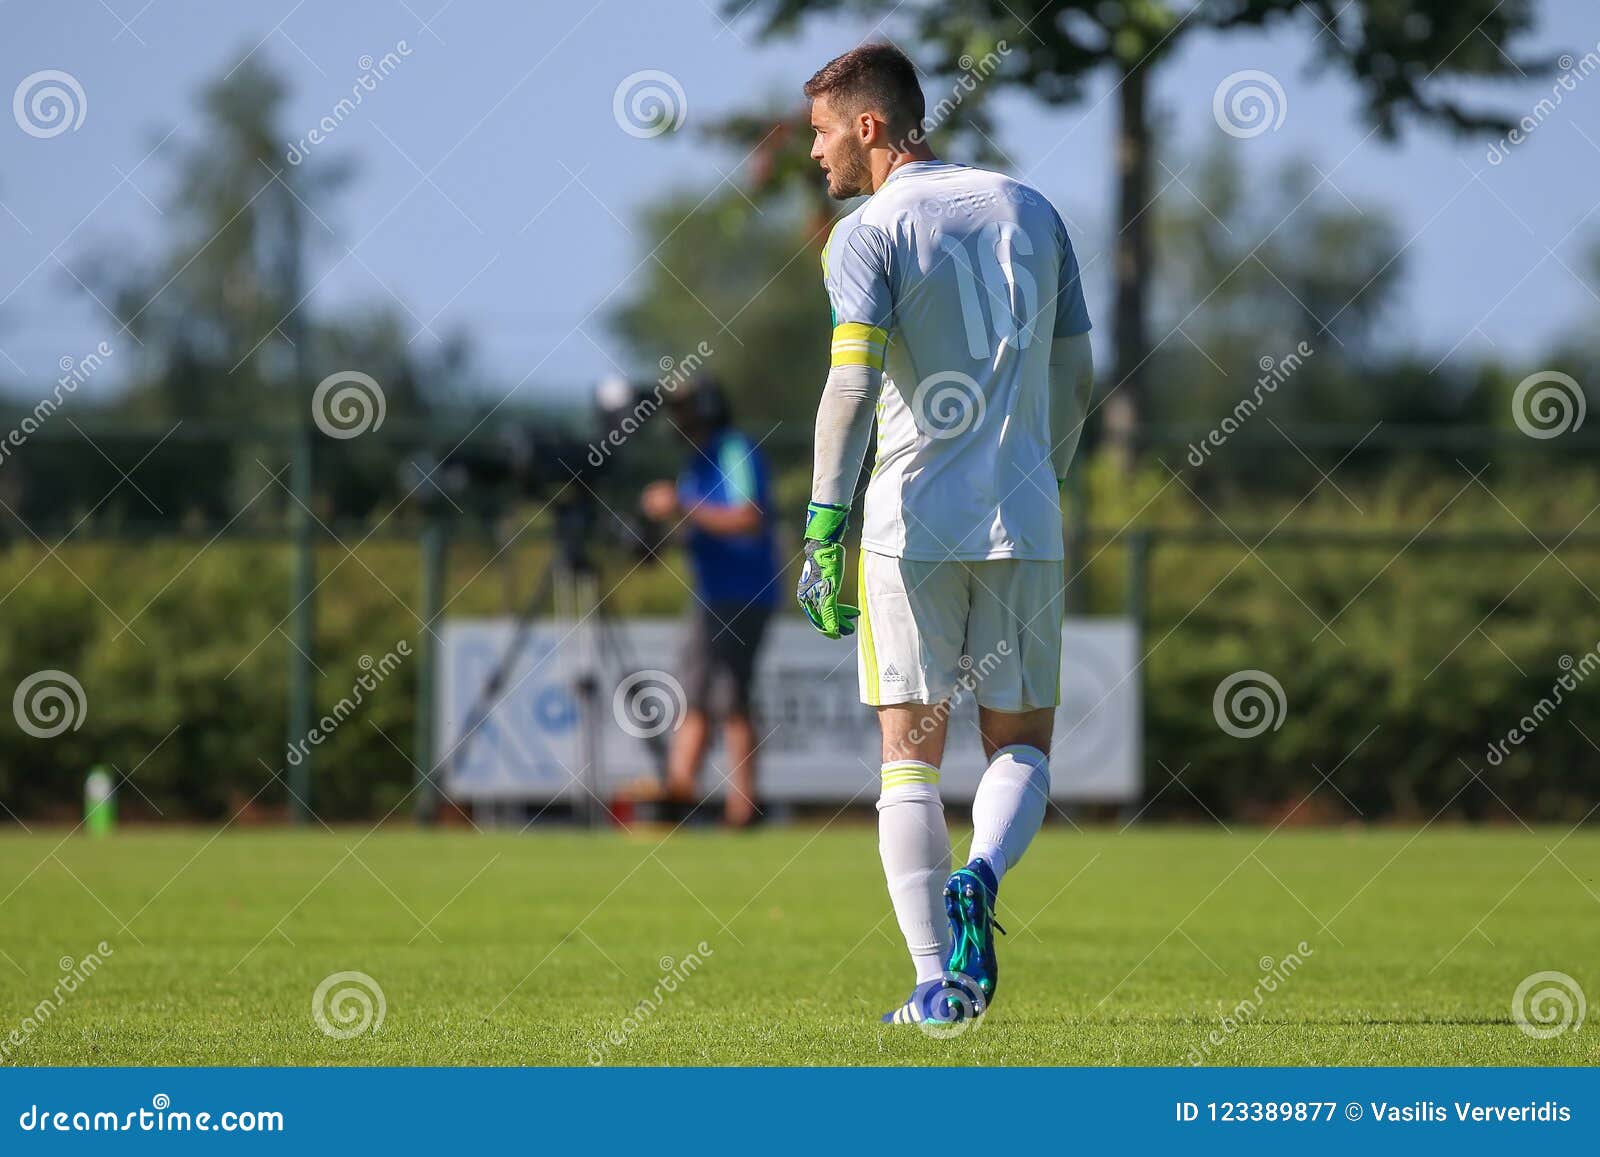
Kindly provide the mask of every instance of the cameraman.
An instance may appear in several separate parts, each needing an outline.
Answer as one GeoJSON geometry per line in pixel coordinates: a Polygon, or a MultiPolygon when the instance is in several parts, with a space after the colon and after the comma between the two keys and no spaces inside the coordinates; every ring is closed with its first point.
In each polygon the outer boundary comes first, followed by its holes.
{"type": "Polygon", "coordinates": [[[779,593],[779,565],[769,516],[770,482],[765,461],[753,442],[733,428],[726,395],[717,380],[702,376],[680,385],[668,403],[667,416],[692,449],[676,482],[656,481],[643,490],[639,506],[646,518],[685,525],[695,587],[681,669],[688,710],[670,745],[666,789],[666,800],[682,807],[696,802],[698,776],[710,743],[712,714],[722,717],[724,743],[731,772],[723,819],[732,827],[747,827],[759,818],[755,800],[756,733],[751,708],[755,664],[762,638],[779,593]]]}

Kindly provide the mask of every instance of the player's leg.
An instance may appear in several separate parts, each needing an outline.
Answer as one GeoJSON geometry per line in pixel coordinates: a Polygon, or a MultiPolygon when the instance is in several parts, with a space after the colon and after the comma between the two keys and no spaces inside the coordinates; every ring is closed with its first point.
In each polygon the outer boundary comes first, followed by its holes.
{"type": "Polygon", "coordinates": [[[724,719],[723,732],[725,753],[730,767],[724,809],[724,822],[733,828],[746,828],[759,818],[759,810],[756,804],[756,754],[758,743],[754,721],[748,713],[731,713],[724,719]]]}
{"type": "Polygon", "coordinates": [[[882,735],[881,787],[878,801],[880,854],[893,906],[913,962],[918,985],[941,978],[948,949],[948,932],[941,894],[950,863],[950,843],[938,782],[946,731],[943,714],[932,705],[906,704],[877,708],[882,735]]]}
{"type": "Polygon", "coordinates": [[[991,1001],[998,981],[994,914],[1001,878],[1018,862],[1040,828],[1048,803],[1050,778],[1048,757],[1055,709],[1059,701],[1060,644],[1063,604],[1060,564],[1014,560],[998,560],[973,565],[975,584],[968,642],[974,686],[979,704],[979,726],[988,762],[973,803],[974,834],[967,864],[949,877],[944,902],[955,933],[948,968],[972,976],[991,1001]]]}
{"type": "Polygon", "coordinates": [[[665,797],[675,808],[684,809],[695,804],[697,779],[711,741],[711,721],[709,711],[713,666],[710,651],[710,632],[705,608],[697,604],[690,609],[685,628],[684,643],[678,666],[678,675],[684,691],[685,713],[672,735],[668,751],[665,797]]]}
{"type": "Polygon", "coordinates": [[[862,552],[858,663],[863,701],[876,707],[882,732],[879,845],[891,902],[915,966],[916,984],[910,1000],[883,1018],[899,1024],[943,1017],[943,970],[950,943],[941,890],[950,864],[950,845],[938,783],[946,736],[945,700],[953,687],[965,612],[964,578],[958,570],[862,552]]]}
{"type": "Polygon", "coordinates": [[[984,862],[991,870],[995,888],[1010,867],[1016,864],[1041,826],[1048,804],[1050,781],[1048,758],[1055,713],[1054,706],[1014,713],[980,706],[979,726],[988,763],[973,802],[973,837],[968,860],[984,862]]]}
{"type": "Polygon", "coordinates": [[[980,731],[988,764],[974,801],[974,834],[971,857],[983,859],[993,872],[995,885],[1019,860],[1041,825],[1048,803],[1050,749],[1055,711],[1060,699],[1061,632],[1064,613],[1064,588],[1060,563],[1013,560],[998,560],[975,565],[976,589],[969,647],[976,671],[982,673],[976,687],[980,731]],[[986,661],[991,653],[1000,661],[986,661]]]}
{"type": "Polygon", "coordinates": [[[708,713],[702,708],[692,706],[686,709],[681,723],[674,733],[669,747],[666,797],[675,803],[693,804],[695,797],[697,775],[710,743],[711,725],[708,713]]]}
{"type": "Polygon", "coordinates": [[[730,771],[724,813],[725,822],[734,827],[745,827],[758,820],[760,812],[756,802],[756,773],[758,740],[753,701],[756,662],[770,615],[770,608],[758,605],[738,608],[720,629],[713,627],[713,649],[721,658],[721,666],[725,669],[727,713],[723,725],[724,745],[730,771]]]}

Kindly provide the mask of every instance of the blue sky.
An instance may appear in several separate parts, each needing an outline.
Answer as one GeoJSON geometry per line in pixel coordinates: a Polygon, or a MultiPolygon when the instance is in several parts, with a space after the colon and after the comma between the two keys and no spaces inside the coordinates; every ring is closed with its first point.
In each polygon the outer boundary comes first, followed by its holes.
{"type": "MultiPolygon", "coordinates": [[[[0,119],[0,380],[36,394],[64,356],[80,357],[116,327],[72,281],[91,251],[146,252],[159,234],[167,189],[166,149],[192,134],[195,92],[252,48],[293,80],[288,127],[303,134],[353,88],[363,63],[406,43],[408,54],[316,152],[358,161],[360,177],[335,203],[311,275],[319,308],[399,302],[419,344],[458,327],[473,337],[485,376],[504,386],[573,390],[618,367],[634,372],[604,322],[628,291],[623,279],[649,249],[638,230],[638,211],[670,188],[705,188],[739,159],[711,148],[692,130],[759,97],[793,95],[813,67],[871,31],[861,20],[811,24],[802,38],[757,45],[749,22],[722,25],[713,0],[492,3],[469,0],[350,0],[346,2],[159,0],[0,0],[0,96],[40,69],[68,71],[83,88],[86,111],[79,128],[41,140],[0,119]],[[612,97],[622,78],[647,68],[672,74],[686,104],[681,130],[642,140],[618,129],[612,97]]],[[[1291,156],[1310,159],[1353,201],[1387,208],[1406,240],[1404,284],[1387,330],[1431,358],[1492,352],[1512,361],[1534,357],[1554,336],[1600,317],[1586,257],[1600,237],[1600,75],[1577,83],[1558,109],[1499,165],[1487,162],[1488,139],[1457,140],[1418,130],[1389,147],[1361,123],[1354,90],[1335,75],[1309,75],[1311,20],[1265,35],[1191,39],[1164,70],[1156,90],[1181,154],[1192,154],[1222,137],[1211,108],[1218,81],[1243,68],[1270,70],[1285,90],[1283,125],[1252,139],[1223,138],[1253,172],[1266,172],[1291,156]]],[[[1047,109],[1018,94],[998,104],[999,144],[1076,225],[1079,251],[1091,273],[1091,312],[1106,316],[1102,253],[1109,239],[1112,107],[1104,81],[1081,106],[1047,109]]],[[[1600,52],[1600,11],[1587,0],[1545,0],[1536,46],[1553,54],[1600,52]]],[[[1521,116],[1552,88],[1550,80],[1504,84],[1482,94],[1521,116]]]]}

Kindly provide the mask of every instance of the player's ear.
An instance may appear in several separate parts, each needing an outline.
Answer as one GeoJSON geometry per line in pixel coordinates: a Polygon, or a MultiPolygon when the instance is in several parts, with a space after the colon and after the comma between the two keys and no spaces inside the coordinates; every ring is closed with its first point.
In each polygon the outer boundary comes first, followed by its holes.
{"type": "Polygon", "coordinates": [[[856,117],[856,126],[858,137],[864,145],[871,145],[879,134],[880,122],[870,111],[863,111],[856,117]]]}

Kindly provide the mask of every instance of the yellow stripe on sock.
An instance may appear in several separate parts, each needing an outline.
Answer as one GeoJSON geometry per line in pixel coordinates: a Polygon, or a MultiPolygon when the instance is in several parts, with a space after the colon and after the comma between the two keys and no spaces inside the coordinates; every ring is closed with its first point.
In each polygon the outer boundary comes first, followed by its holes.
{"type": "Polygon", "coordinates": [[[882,784],[885,788],[920,784],[936,784],[939,780],[939,770],[929,765],[917,762],[910,762],[884,765],[881,771],[882,784]]]}

